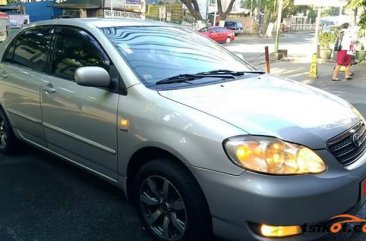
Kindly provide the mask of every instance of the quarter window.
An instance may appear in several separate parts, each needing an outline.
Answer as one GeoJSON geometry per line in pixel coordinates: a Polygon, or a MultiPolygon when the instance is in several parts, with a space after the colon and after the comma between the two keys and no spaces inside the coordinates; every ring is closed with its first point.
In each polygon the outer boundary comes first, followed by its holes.
{"type": "Polygon", "coordinates": [[[97,45],[95,40],[88,34],[82,30],[67,28],[63,28],[58,31],[56,43],[53,60],[52,62],[51,73],[58,77],[70,80],[74,80],[74,74],[77,68],[87,66],[97,66],[105,68],[108,71],[107,63],[106,63],[104,54],[100,51],[100,47],[97,45]]]}

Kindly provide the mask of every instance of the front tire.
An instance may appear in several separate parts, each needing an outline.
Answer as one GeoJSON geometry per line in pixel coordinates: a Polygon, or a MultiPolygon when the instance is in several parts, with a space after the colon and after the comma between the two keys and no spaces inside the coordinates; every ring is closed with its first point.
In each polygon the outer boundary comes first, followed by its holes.
{"type": "Polygon", "coordinates": [[[183,167],[167,159],[158,159],[150,162],[141,168],[136,177],[134,198],[140,216],[146,228],[155,239],[162,241],[195,241],[210,240],[212,233],[211,216],[204,196],[201,190],[191,174],[183,167]]]}
{"type": "Polygon", "coordinates": [[[229,37],[227,37],[225,42],[228,43],[230,43],[231,42],[231,38],[229,37]]]}
{"type": "Polygon", "coordinates": [[[0,108],[0,153],[3,154],[7,154],[14,153],[12,152],[16,149],[17,140],[14,134],[11,126],[4,112],[0,108]]]}

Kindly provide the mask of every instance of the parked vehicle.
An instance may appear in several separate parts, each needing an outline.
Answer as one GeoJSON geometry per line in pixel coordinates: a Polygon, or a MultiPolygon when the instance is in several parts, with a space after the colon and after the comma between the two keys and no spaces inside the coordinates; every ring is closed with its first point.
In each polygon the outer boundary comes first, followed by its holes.
{"type": "Polygon", "coordinates": [[[10,26],[9,16],[5,13],[1,13],[0,11],[0,42],[2,42],[8,37],[9,33],[9,24],[10,26]]]}
{"type": "Polygon", "coordinates": [[[210,38],[219,43],[229,43],[235,40],[235,33],[230,30],[226,28],[222,27],[206,27],[198,31],[202,34],[210,38]]]}
{"type": "Polygon", "coordinates": [[[353,106],[338,97],[301,83],[275,77],[259,71],[221,46],[192,30],[162,23],[139,20],[107,19],[59,19],[27,25],[4,42],[0,56],[0,152],[6,155],[17,150],[17,141],[21,140],[54,154],[118,186],[135,204],[141,219],[149,232],[159,241],[186,241],[209,240],[212,234],[231,240],[309,240],[313,240],[325,233],[307,233],[304,225],[322,222],[344,212],[355,213],[364,204],[366,168],[366,134],[365,120],[353,106]]]}
{"type": "Polygon", "coordinates": [[[226,20],[224,26],[225,27],[233,31],[234,31],[234,32],[236,36],[242,33],[243,33],[244,29],[242,23],[240,21],[230,20],[226,20]]]}

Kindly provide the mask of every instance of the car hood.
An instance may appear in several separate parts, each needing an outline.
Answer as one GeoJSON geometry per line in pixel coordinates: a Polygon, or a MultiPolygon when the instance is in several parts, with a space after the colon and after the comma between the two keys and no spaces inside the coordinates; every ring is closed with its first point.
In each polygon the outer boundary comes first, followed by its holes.
{"type": "Polygon", "coordinates": [[[307,85],[290,80],[281,79],[270,75],[262,75],[218,84],[182,89],[158,91],[164,97],[199,110],[229,123],[245,131],[243,134],[274,136],[284,140],[304,145],[314,149],[324,149],[326,141],[353,126],[359,119],[355,109],[347,102],[331,94],[307,85]]]}

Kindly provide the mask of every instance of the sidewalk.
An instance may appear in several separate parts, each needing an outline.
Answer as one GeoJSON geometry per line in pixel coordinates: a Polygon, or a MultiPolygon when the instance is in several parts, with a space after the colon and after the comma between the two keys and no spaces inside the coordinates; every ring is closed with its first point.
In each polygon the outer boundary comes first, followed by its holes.
{"type": "MultiPolygon", "coordinates": [[[[299,63],[288,61],[278,61],[271,64],[271,74],[287,78],[311,85],[332,93],[340,97],[345,99],[353,104],[363,106],[364,113],[366,117],[366,63],[365,61],[356,65],[351,68],[354,75],[352,80],[333,81],[331,80],[334,66],[334,63],[322,63],[318,64],[318,78],[310,78],[308,75],[310,67],[310,63],[299,63]]],[[[340,71],[339,78],[344,79],[344,73],[340,71]]]]}

